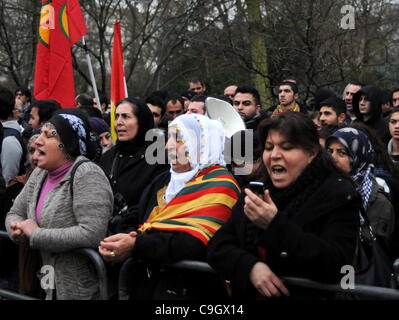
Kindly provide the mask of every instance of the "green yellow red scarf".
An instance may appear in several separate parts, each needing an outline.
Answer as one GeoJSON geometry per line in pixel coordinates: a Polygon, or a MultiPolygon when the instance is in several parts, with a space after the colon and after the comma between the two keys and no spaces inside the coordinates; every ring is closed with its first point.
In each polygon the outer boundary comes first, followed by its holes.
{"type": "Polygon", "coordinates": [[[240,190],[238,185],[234,178],[229,171],[223,167],[216,165],[202,171],[184,186],[182,190],[167,204],[164,199],[165,187],[157,192],[157,198],[158,204],[153,210],[149,216],[148,220],[138,229],[142,232],[145,233],[153,229],[167,231],[180,231],[185,232],[200,240],[206,245],[216,232],[231,216],[231,210],[237,201],[239,196],[240,190]]]}
{"type": "Polygon", "coordinates": [[[279,115],[279,114],[290,111],[299,112],[300,112],[300,108],[298,104],[296,103],[295,102],[294,106],[284,110],[282,105],[279,105],[273,113],[271,117],[273,119],[279,115]]]}

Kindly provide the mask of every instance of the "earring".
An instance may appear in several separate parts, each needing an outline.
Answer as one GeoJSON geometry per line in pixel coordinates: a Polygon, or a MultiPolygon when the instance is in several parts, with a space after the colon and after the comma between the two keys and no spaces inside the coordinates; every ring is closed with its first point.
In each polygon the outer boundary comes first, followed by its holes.
{"type": "Polygon", "coordinates": [[[59,149],[63,150],[64,148],[64,144],[59,144],[58,148],[59,146],[59,149]]]}

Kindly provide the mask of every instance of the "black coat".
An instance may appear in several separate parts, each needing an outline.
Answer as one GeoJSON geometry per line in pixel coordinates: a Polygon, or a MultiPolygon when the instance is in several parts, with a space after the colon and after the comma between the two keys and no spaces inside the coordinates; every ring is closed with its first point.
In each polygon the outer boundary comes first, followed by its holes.
{"type": "Polygon", "coordinates": [[[122,194],[126,201],[128,206],[131,207],[137,205],[144,189],[151,183],[153,179],[163,172],[169,170],[169,165],[153,164],[148,164],[145,158],[145,151],[149,144],[145,144],[135,152],[120,154],[116,145],[108,151],[101,157],[99,165],[101,166],[107,175],[111,178],[114,194],[118,192],[122,194]],[[112,167],[115,157],[119,157],[116,160],[114,174],[112,178],[110,176],[112,167]]]}
{"type": "MultiPolygon", "coordinates": [[[[266,248],[266,263],[277,276],[293,276],[312,279],[323,282],[338,282],[343,275],[340,274],[341,267],[345,265],[352,265],[359,225],[359,211],[361,204],[360,199],[353,185],[348,180],[340,178],[337,174],[330,174],[315,193],[299,208],[297,213],[290,221],[283,212],[278,212],[266,231],[262,232],[257,245],[266,248]]],[[[216,234],[210,241],[208,249],[208,261],[213,268],[232,282],[233,297],[248,299],[256,293],[249,279],[249,275],[252,268],[257,262],[262,261],[260,257],[243,249],[245,245],[247,219],[243,211],[244,194],[233,209],[233,216],[216,234]]]]}
{"type": "MultiPolygon", "coordinates": [[[[192,300],[205,299],[220,299],[226,297],[226,293],[222,280],[216,275],[189,270],[169,268],[164,265],[184,260],[206,261],[206,246],[198,239],[185,232],[155,231],[145,234],[138,233],[132,255],[135,262],[133,269],[128,272],[127,285],[133,299],[157,299],[188,299],[192,300]]],[[[155,179],[145,190],[137,207],[136,216],[132,215],[128,223],[134,227],[130,231],[136,229],[147,220],[153,209],[157,204],[156,193],[170,182],[170,172],[164,172],[155,179]]]]}

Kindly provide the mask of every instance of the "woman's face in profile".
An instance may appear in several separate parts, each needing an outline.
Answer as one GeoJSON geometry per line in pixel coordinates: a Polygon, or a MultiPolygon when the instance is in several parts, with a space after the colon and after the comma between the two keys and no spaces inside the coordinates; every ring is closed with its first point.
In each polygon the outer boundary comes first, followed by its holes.
{"type": "Polygon", "coordinates": [[[45,125],[41,128],[41,132],[35,142],[35,150],[31,160],[37,162],[37,166],[48,171],[52,171],[57,169],[66,163],[65,155],[60,146],[61,142],[55,129],[50,126],[45,125]]]}
{"type": "Polygon", "coordinates": [[[185,172],[190,170],[191,166],[186,154],[186,148],[183,141],[179,138],[179,134],[177,133],[175,128],[170,128],[168,133],[169,137],[167,143],[165,147],[167,151],[168,155],[169,162],[174,172],[179,173],[185,172]]]}
{"type": "Polygon", "coordinates": [[[311,155],[303,149],[297,146],[295,146],[276,130],[270,130],[265,143],[265,148],[263,154],[263,161],[273,184],[277,188],[283,188],[287,187],[297,179],[317,154],[311,155]]]}
{"type": "Polygon", "coordinates": [[[133,106],[129,103],[122,103],[116,108],[115,119],[115,129],[118,136],[118,140],[123,142],[131,140],[135,138],[137,134],[138,130],[138,126],[139,126],[137,117],[133,113],[133,106]]]}

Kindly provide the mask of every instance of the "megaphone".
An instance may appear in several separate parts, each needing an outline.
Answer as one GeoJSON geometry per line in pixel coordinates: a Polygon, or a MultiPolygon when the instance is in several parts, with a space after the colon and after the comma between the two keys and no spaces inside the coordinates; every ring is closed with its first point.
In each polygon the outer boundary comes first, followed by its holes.
{"type": "Polygon", "coordinates": [[[223,126],[226,138],[230,139],[233,134],[239,131],[246,129],[245,124],[238,112],[227,102],[216,98],[208,97],[205,102],[207,114],[210,119],[219,121],[223,126]]]}

